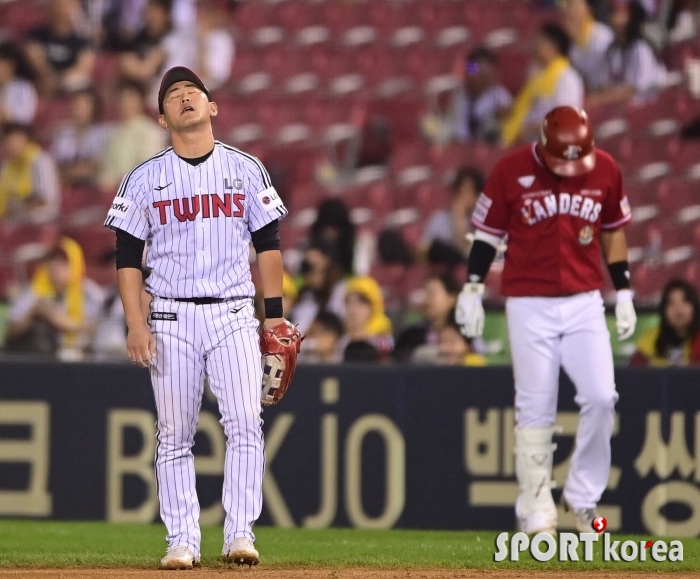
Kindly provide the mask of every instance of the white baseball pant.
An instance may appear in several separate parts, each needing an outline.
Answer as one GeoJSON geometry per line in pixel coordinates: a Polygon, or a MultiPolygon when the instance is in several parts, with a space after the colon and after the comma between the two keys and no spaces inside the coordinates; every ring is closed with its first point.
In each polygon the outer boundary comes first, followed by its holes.
{"type": "Polygon", "coordinates": [[[195,487],[195,473],[192,449],[202,401],[204,378],[208,376],[210,387],[217,400],[227,441],[222,501],[225,510],[224,539],[225,546],[240,537],[255,538],[251,527],[260,515],[262,504],[262,484],[265,460],[261,413],[261,395],[262,373],[258,329],[252,299],[246,298],[215,304],[201,305],[154,298],[151,305],[150,327],[156,341],[156,354],[151,376],[158,416],[157,425],[156,474],[161,516],[168,532],[167,539],[169,546],[185,545],[197,556],[200,552],[199,505],[195,487]]]}
{"type": "Polygon", "coordinates": [[[506,314],[514,369],[516,420],[518,428],[551,427],[556,421],[559,371],[561,366],[571,379],[576,389],[575,401],[580,406],[580,420],[568,476],[563,491],[565,500],[575,509],[595,507],[607,485],[611,462],[610,442],[614,425],[614,406],[618,398],[615,388],[612,352],[609,333],[605,320],[603,302],[599,291],[591,291],[567,297],[510,297],[506,303],[506,314]]]}

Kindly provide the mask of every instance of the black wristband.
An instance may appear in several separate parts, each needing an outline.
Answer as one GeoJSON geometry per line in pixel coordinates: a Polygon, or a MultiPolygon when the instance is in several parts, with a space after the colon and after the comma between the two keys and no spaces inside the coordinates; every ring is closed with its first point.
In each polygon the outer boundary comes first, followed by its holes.
{"type": "Polygon", "coordinates": [[[608,264],[608,269],[614,286],[616,290],[630,289],[630,278],[629,265],[628,261],[620,261],[614,263],[608,264]]]}
{"type": "Polygon", "coordinates": [[[468,266],[468,282],[473,283],[481,283],[485,278],[496,255],[496,248],[492,245],[484,241],[476,239],[473,244],[470,252],[468,266]]]}
{"type": "Polygon", "coordinates": [[[265,298],[264,301],[265,319],[283,318],[283,306],[282,297],[274,297],[272,298],[265,298]]]}

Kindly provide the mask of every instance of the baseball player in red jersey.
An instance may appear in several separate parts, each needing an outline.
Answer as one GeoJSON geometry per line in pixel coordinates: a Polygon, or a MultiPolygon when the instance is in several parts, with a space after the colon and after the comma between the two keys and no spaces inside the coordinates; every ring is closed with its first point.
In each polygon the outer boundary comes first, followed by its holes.
{"type": "Polygon", "coordinates": [[[623,190],[620,168],[610,155],[594,147],[592,128],[585,112],[575,107],[558,107],[546,114],[538,143],[518,149],[502,159],[494,169],[473,213],[473,223],[478,231],[470,254],[468,279],[458,299],[456,318],[467,338],[482,334],[484,319],[482,300],[485,278],[501,241],[508,236],[501,292],[507,297],[506,312],[514,368],[516,419],[516,474],[521,490],[515,506],[519,529],[527,533],[556,532],[557,512],[551,493],[555,424],[560,366],[564,369],[576,387],[576,401],[580,408],[580,420],[568,476],[563,491],[563,505],[575,513],[578,532],[590,532],[597,504],[607,484],[611,461],[610,441],[614,424],[614,406],[618,397],[615,389],[612,353],[600,290],[604,282],[600,264],[601,250],[617,292],[616,319],[619,339],[628,339],[634,332],[636,318],[630,286],[626,239],[622,228],[631,218],[630,206],[623,190]]]}

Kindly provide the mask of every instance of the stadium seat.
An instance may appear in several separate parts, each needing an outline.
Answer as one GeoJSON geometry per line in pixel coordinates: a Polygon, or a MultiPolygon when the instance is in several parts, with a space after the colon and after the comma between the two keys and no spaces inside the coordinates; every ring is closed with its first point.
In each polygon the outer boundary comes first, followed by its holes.
{"type": "Polygon", "coordinates": [[[688,207],[700,203],[700,196],[698,195],[697,188],[680,177],[673,178],[664,180],[658,184],[657,195],[661,218],[677,218],[679,213],[684,207],[688,207]]]}
{"type": "Polygon", "coordinates": [[[239,4],[233,20],[233,25],[239,38],[243,38],[248,39],[253,32],[266,26],[274,26],[278,24],[278,18],[279,12],[276,6],[255,2],[244,2],[239,4]]]}
{"type": "Polygon", "coordinates": [[[682,144],[670,160],[671,160],[673,169],[675,175],[683,175],[694,165],[700,161],[700,141],[696,140],[685,140],[682,144]]]}
{"type": "Polygon", "coordinates": [[[317,25],[321,22],[321,17],[318,5],[311,2],[292,2],[288,1],[281,4],[277,9],[279,22],[290,37],[306,28],[317,25]]]}
{"type": "Polygon", "coordinates": [[[449,180],[459,167],[472,166],[479,168],[483,173],[485,177],[488,177],[490,171],[497,162],[503,156],[504,152],[496,148],[484,143],[467,143],[465,144],[453,144],[448,146],[439,153],[435,160],[435,167],[439,174],[445,179],[449,180]]]}
{"type": "Polygon", "coordinates": [[[532,56],[526,47],[516,45],[514,46],[508,46],[496,51],[496,55],[498,59],[500,79],[504,86],[515,96],[526,81],[529,68],[532,61],[532,56]]]}
{"type": "Polygon", "coordinates": [[[368,23],[366,6],[359,3],[339,2],[325,2],[321,8],[321,21],[330,29],[332,38],[339,38],[349,29],[368,23]]]}
{"type": "Polygon", "coordinates": [[[454,2],[447,0],[428,0],[420,3],[417,13],[420,24],[426,28],[427,33],[430,38],[434,39],[440,31],[460,23],[464,21],[461,12],[463,7],[461,2],[454,2]]]}

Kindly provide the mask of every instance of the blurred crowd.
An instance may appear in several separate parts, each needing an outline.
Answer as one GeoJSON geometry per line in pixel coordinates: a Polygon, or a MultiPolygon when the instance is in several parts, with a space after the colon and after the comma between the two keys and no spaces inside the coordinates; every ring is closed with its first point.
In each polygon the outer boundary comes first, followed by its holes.
{"type": "MultiPolygon", "coordinates": [[[[164,70],[180,64],[196,70],[214,95],[235,109],[239,79],[236,61],[237,19],[242,4],[263,4],[228,0],[0,0],[0,6],[26,6],[26,18],[35,24],[19,34],[0,23],[0,122],[2,126],[2,156],[0,160],[0,265],[11,279],[1,279],[0,342],[6,352],[53,356],[63,359],[124,360],[126,327],[116,285],[113,249],[78,239],[78,232],[100,224],[123,175],[166,146],[167,133],[155,122],[157,86],[164,70]],[[55,115],[61,102],[60,122],[47,125],[44,120],[55,115]]],[[[315,181],[330,187],[309,213],[299,209],[296,190],[288,203],[294,223],[281,231],[285,251],[284,312],[307,336],[301,356],[304,363],[387,362],[480,366],[487,363],[485,344],[463,338],[452,314],[465,274],[472,234],[470,218],[494,160],[463,159],[450,173],[448,182],[434,178],[430,188],[415,189],[416,200],[429,210],[416,220],[409,202],[388,221],[374,221],[343,197],[341,184],[348,170],[341,158],[351,158],[353,177],[364,168],[390,165],[397,138],[387,138],[375,118],[354,108],[349,113],[360,138],[346,142],[349,151],[335,149],[314,166],[315,181]],[[285,242],[287,230],[298,233],[285,242]]],[[[424,105],[411,120],[422,145],[437,156],[452,144],[487,144],[489,153],[534,140],[545,112],[561,104],[593,109],[616,105],[643,106],[671,86],[689,81],[675,63],[661,57],[663,46],[697,40],[700,0],[526,0],[541,18],[529,43],[526,61],[512,62],[499,57],[498,38],[458,46],[449,77],[425,93],[424,105]],[[513,71],[523,80],[513,87],[513,71]]],[[[636,365],[700,364],[700,306],[694,285],[677,278],[664,287],[658,308],[661,323],[643,332],[630,362],[636,365]]],[[[264,159],[285,198],[289,176],[271,158],[264,159]]],[[[382,205],[380,185],[362,191],[370,208],[382,205]]],[[[410,11],[409,0],[385,0],[410,11]]],[[[450,0],[477,6],[481,0],[450,0]]],[[[365,0],[338,0],[348,6],[365,0]]],[[[147,316],[148,298],[144,291],[144,312],[147,316]]]]}

